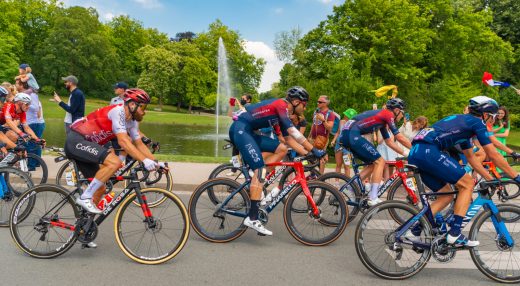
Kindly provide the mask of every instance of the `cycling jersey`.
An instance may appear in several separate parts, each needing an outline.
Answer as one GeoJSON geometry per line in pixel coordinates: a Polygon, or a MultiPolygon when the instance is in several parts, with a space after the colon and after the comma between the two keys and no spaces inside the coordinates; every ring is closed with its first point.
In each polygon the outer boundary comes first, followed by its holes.
{"type": "Polygon", "coordinates": [[[395,124],[394,119],[394,114],[390,110],[384,109],[380,109],[378,110],[372,110],[364,112],[352,118],[352,120],[347,122],[343,128],[344,130],[347,129],[359,131],[361,135],[372,133],[375,131],[380,131],[384,139],[388,139],[390,137],[386,128],[383,127],[388,127],[393,134],[396,135],[400,132],[399,131],[395,124]]]}
{"type": "Polygon", "coordinates": [[[426,128],[422,130],[414,137],[413,142],[426,142],[437,145],[442,150],[444,150],[459,144],[462,151],[472,147],[471,138],[476,137],[482,146],[491,144],[490,135],[485,124],[481,119],[469,114],[459,114],[446,117],[432,125],[431,128],[426,128]]]}
{"type": "Polygon", "coordinates": [[[288,115],[287,102],[282,99],[269,99],[256,104],[251,104],[245,107],[246,111],[238,114],[237,120],[245,121],[254,130],[269,127],[273,127],[276,133],[284,136],[288,136],[287,128],[294,127],[288,115]]]}
{"type": "Polygon", "coordinates": [[[0,124],[2,125],[6,123],[6,119],[16,120],[20,120],[20,123],[25,125],[26,123],[27,125],[26,118],[26,112],[16,113],[16,108],[15,103],[11,102],[6,102],[2,108],[1,112],[0,113],[0,124]]]}
{"type": "Polygon", "coordinates": [[[101,108],[89,114],[85,117],[77,120],[71,125],[71,129],[84,136],[87,141],[94,142],[98,144],[103,145],[115,138],[117,133],[128,133],[133,141],[140,138],[138,126],[138,122],[134,120],[126,120],[124,105],[120,104],[118,105],[112,105],[101,108]]]}

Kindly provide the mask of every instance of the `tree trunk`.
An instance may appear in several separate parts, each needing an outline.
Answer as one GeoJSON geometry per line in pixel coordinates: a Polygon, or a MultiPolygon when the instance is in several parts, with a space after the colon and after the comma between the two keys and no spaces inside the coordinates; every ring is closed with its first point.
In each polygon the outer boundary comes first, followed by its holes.
{"type": "Polygon", "coordinates": [[[181,103],[180,100],[177,102],[177,112],[180,112],[181,103]]]}
{"type": "Polygon", "coordinates": [[[192,112],[192,105],[190,102],[189,107],[188,113],[191,114],[192,112]]]}

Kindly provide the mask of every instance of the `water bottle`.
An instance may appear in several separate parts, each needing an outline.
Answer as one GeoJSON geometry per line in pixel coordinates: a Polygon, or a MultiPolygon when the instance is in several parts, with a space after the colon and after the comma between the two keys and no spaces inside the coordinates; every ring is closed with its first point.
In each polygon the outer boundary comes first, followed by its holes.
{"type": "Polygon", "coordinates": [[[238,156],[239,155],[234,155],[236,156],[232,156],[231,161],[232,165],[236,168],[239,168],[240,166],[240,162],[238,156]]]}
{"type": "Polygon", "coordinates": [[[351,164],[350,154],[346,153],[348,154],[344,154],[343,157],[343,161],[346,166],[350,166],[351,164]]]}
{"type": "Polygon", "coordinates": [[[99,202],[97,206],[99,208],[97,209],[103,210],[105,209],[107,205],[109,205],[112,201],[115,195],[115,193],[113,192],[109,192],[111,193],[106,194],[99,202]]]}
{"type": "Polygon", "coordinates": [[[261,205],[265,205],[273,200],[273,198],[276,198],[280,191],[280,190],[276,185],[267,196],[261,201],[261,205]]]}

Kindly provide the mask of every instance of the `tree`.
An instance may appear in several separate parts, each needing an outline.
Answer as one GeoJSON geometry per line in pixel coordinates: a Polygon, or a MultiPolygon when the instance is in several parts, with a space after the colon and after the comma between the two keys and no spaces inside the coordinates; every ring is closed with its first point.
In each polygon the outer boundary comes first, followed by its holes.
{"type": "Polygon", "coordinates": [[[20,55],[19,51],[22,50],[23,36],[23,31],[19,25],[18,19],[21,17],[21,12],[18,8],[16,2],[12,1],[0,1],[0,11],[2,11],[2,17],[0,17],[0,79],[3,81],[12,80],[17,73],[18,64],[20,63],[20,55]]]}
{"type": "Polygon", "coordinates": [[[276,54],[278,59],[284,62],[289,63],[293,61],[293,52],[302,36],[302,32],[300,28],[296,27],[289,31],[285,31],[279,32],[275,35],[274,44],[276,54]]]}
{"type": "Polygon", "coordinates": [[[176,34],[175,38],[173,38],[170,40],[179,42],[183,40],[186,40],[190,42],[196,37],[196,34],[190,31],[185,31],[187,32],[182,32],[176,33],[176,34]]]}

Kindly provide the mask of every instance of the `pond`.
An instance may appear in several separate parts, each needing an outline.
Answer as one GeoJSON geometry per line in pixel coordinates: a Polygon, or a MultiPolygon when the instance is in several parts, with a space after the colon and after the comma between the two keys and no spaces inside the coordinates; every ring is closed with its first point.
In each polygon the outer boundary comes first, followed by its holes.
{"type": "MultiPolygon", "coordinates": [[[[142,122],[140,126],[141,131],[153,140],[161,143],[161,154],[189,155],[204,156],[215,156],[215,127],[211,126],[191,125],[157,124],[142,122]]],[[[48,142],[48,146],[63,147],[65,140],[65,133],[63,120],[46,120],[46,128],[43,134],[43,138],[48,142]]],[[[230,150],[222,150],[222,146],[225,145],[224,139],[228,138],[228,131],[227,127],[220,128],[218,144],[218,156],[230,156],[230,150]]]]}

